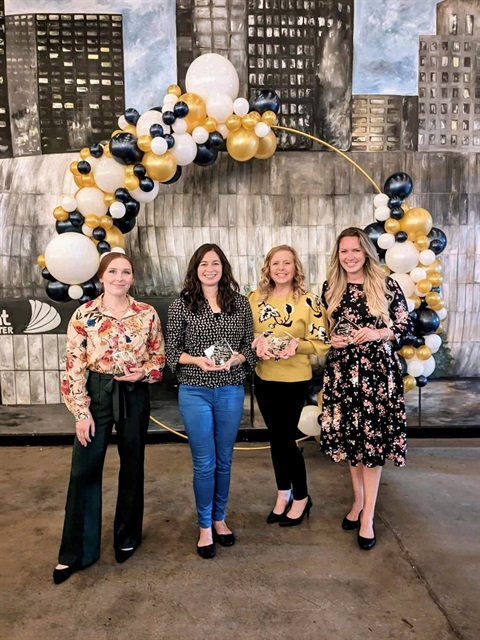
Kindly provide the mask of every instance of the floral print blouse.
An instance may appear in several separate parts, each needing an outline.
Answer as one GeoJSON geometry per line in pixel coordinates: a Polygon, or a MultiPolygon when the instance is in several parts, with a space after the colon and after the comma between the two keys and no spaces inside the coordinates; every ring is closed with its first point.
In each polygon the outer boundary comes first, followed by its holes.
{"type": "Polygon", "coordinates": [[[67,407],[77,421],[92,417],[89,410],[90,400],[86,388],[87,370],[107,374],[123,374],[123,360],[127,359],[135,361],[139,367],[143,367],[146,373],[144,380],[151,383],[160,381],[165,363],[163,336],[159,317],[153,307],[145,303],[137,302],[129,295],[129,308],[121,319],[117,319],[103,304],[103,295],[79,307],[70,320],[67,331],[67,349],[65,375],[62,381],[61,390],[67,407]]]}

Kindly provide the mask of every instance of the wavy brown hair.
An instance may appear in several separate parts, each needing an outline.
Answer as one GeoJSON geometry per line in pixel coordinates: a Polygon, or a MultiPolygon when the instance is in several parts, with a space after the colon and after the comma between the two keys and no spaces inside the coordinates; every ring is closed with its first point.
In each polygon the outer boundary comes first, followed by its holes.
{"type": "Polygon", "coordinates": [[[188,309],[194,313],[197,313],[202,310],[205,304],[205,299],[197,271],[206,253],[213,250],[218,256],[222,266],[222,275],[218,284],[217,301],[222,310],[229,314],[233,313],[235,309],[235,300],[236,294],[239,290],[239,286],[233,276],[231,266],[224,253],[218,245],[211,243],[207,243],[202,245],[195,251],[190,260],[185,277],[183,288],[180,294],[188,309]]]}
{"type": "Polygon", "coordinates": [[[286,245],[280,245],[271,249],[267,254],[261,270],[260,278],[258,284],[258,290],[260,294],[260,298],[264,301],[270,296],[275,287],[275,283],[270,276],[270,269],[273,257],[278,251],[287,251],[292,253],[294,262],[295,272],[292,284],[294,301],[298,301],[299,297],[306,292],[304,283],[305,277],[302,265],[297,252],[293,247],[286,245]]]}
{"type": "Polygon", "coordinates": [[[388,310],[386,276],[379,263],[377,252],[374,245],[363,230],[355,227],[349,227],[341,232],[336,241],[327,277],[328,288],[325,294],[325,298],[327,305],[327,315],[331,328],[333,324],[332,314],[339,305],[347,287],[347,280],[346,273],[340,262],[339,253],[341,240],[346,237],[356,237],[365,253],[364,276],[364,291],[368,307],[372,315],[380,319],[388,326],[390,322],[388,310]]]}

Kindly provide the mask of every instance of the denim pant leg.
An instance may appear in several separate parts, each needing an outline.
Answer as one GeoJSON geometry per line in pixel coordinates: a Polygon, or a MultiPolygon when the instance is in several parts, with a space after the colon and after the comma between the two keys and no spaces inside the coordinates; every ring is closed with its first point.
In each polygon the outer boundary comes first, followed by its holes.
{"type": "Polygon", "coordinates": [[[228,500],[231,474],[231,469],[233,450],[243,411],[244,395],[244,388],[240,385],[232,385],[215,389],[214,418],[216,458],[215,481],[215,491],[213,509],[213,521],[224,521],[226,514],[226,508],[228,500]]]}
{"type": "Polygon", "coordinates": [[[214,418],[213,409],[215,389],[197,386],[180,384],[179,389],[179,408],[189,441],[193,464],[193,484],[199,527],[208,528],[212,526],[212,509],[215,487],[215,453],[214,430],[214,418]]]}

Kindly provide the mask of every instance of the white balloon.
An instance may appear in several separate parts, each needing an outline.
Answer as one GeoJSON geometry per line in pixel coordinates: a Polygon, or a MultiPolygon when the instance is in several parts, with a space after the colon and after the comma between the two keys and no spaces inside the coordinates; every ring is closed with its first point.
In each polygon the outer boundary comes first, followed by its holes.
{"type": "Polygon", "coordinates": [[[193,129],[192,133],[192,137],[197,144],[202,144],[206,142],[208,140],[209,136],[209,132],[202,126],[198,126],[193,129]]]}
{"type": "Polygon", "coordinates": [[[419,257],[419,253],[415,246],[412,242],[408,240],[402,243],[397,242],[390,248],[386,251],[385,258],[386,264],[393,272],[402,273],[407,273],[413,269],[418,263],[419,257]]]}
{"type": "Polygon", "coordinates": [[[400,273],[393,273],[389,276],[398,282],[406,298],[408,298],[414,294],[415,290],[415,285],[410,276],[411,275],[400,273]]]}
{"type": "Polygon", "coordinates": [[[150,202],[154,200],[158,194],[159,190],[159,181],[154,181],[154,188],[150,192],[146,192],[138,188],[134,190],[130,191],[131,197],[141,203],[146,203],[150,202]]]}
{"type": "Polygon", "coordinates": [[[447,317],[448,313],[446,309],[444,308],[441,309],[436,311],[437,316],[441,319],[439,320],[443,320],[447,317]]]}
{"type": "Polygon", "coordinates": [[[242,117],[246,115],[249,111],[250,107],[249,106],[249,101],[244,98],[241,97],[236,99],[233,103],[233,109],[234,113],[240,117],[242,117]]]}
{"type": "Polygon", "coordinates": [[[417,267],[413,269],[412,269],[410,273],[411,278],[415,283],[427,278],[427,272],[423,269],[421,267],[417,267]]]}
{"type": "Polygon", "coordinates": [[[124,187],[125,171],[125,166],[114,159],[104,156],[103,155],[94,171],[94,176],[97,186],[105,192],[112,193],[118,188],[124,187]]]}
{"type": "Polygon", "coordinates": [[[436,353],[439,349],[442,343],[442,341],[441,337],[437,334],[430,334],[425,336],[425,343],[430,349],[432,353],[436,353]]]}
{"type": "Polygon", "coordinates": [[[432,356],[426,360],[423,361],[423,367],[424,367],[422,376],[423,375],[429,377],[434,371],[436,366],[436,362],[433,356],[432,356]]]}
{"type": "MultiPolygon", "coordinates": [[[[118,253],[125,254],[125,250],[121,247],[117,247],[119,246],[112,248],[110,253],[118,253]]],[[[102,258],[103,256],[105,254],[102,254],[102,258]]]]}
{"type": "Polygon", "coordinates": [[[172,129],[175,133],[182,134],[183,134],[187,132],[187,123],[182,119],[178,119],[173,123],[172,128],[172,129]]]}
{"type": "Polygon", "coordinates": [[[411,312],[415,309],[415,305],[414,301],[409,298],[406,299],[406,300],[408,312],[410,313],[411,312]]]}
{"type": "Polygon", "coordinates": [[[174,105],[178,102],[178,98],[176,95],[172,94],[168,94],[164,97],[163,101],[163,105],[168,108],[164,110],[173,110],[174,105]]]}
{"type": "Polygon", "coordinates": [[[118,119],[118,125],[120,129],[124,130],[129,123],[128,122],[124,116],[125,115],[121,115],[118,119]]]}
{"type": "Polygon", "coordinates": [[[423,375],[424,369],[424,361],[422,361],[415,356],[407,361],[407,370],[408,374],[416,378],[421,375],[423,375]]]}
{"type": "Polygon", "coordinates": [[[234,66],[227,58],[215,53],[207,53],[196,58],[190,65],[186,74],[185,83],[187,92],[195,93],[201,96],[206,101],[210,95],[226,93],[233,101],[237,98],[239,89],[239,80],[237,72],[234,66]]]}
{"type": "Polygon", "coordinates": [[[316,436],[320,435],[321,428],[318,419],[321,414],[320,408],[316,405],[306,405],[302,410],[299,421],[298,426],[299,430],[306,435],[312,436],[316,436]]]}
{"type": "MultiPolygon", "coordinates": [[[[376,220],[380,222],[383,222],[387,220],[390,216],[390,209],[387,205],[382,205],[375,209],[374,215],[376,220]]],[[[381,195],[383,194],[378,194],[381,195]]]]}
{"type": "Polygon", "coordinates": [[[256,135],[260,138],[264,138],[265,137],[270,133],[271,129],[266,123],[262,122],[258,122],[255,126],[254,130],[256,135]]]}
{"type": "Polygon", "coordinates": [[[225,124],[218,124],[216,129],[222,136],[225,139],[229,136],[231,132],[227,127],[225,124]]]}
{"type": "Polygon", "coordinates": [[[389,233],[384,233],[379,236],[377,242],[378,246],[382,249],[386,250],[390,248],[395,244],[396,240],[394,235],[389,233]]]}
{"type": "Polygon", "coordinates": [[[68,289],[68,294],[72,299],[76,300],[81,298],[83,294],[83,290],[81,286],[74,284],[75,285],[71,285],[68,289]]]}
{"type": "Polygon", "coordinates": [[[170,152],[174,157],[179,166],[185,166],[193,162],[197,153],[197,146],[191,135],[187,134],[172,134],[176,142],[170,152]]]}
{"type": "Polygon", "coordinates": [[[77,209],[83,215],[94,214],[98,216],[102,216],[106,214],[108,210],[108,206],[104,201],[104,192],[96,187],[83,187],[76,193],[77,209]]]}
{"type": "Polygon", "coordinates": [[[125,205],[121,202],[116,201],[111,204],[109,210],[111,216],[115,219],[119,219],[121,218],[125,215],[126,209],[125,205]]]}
{"type": "Polygon", "coordinates": [[[161,137],[157,136],[157,137],[152,138],[150,145],[152,152],[158,155],[163,155],[168,149],[168,145],[165,139],[161,137]]]}
{"type": "Polygon", "coordinates": [[[220,93],[211,94],[206,101],[206,108],[208,116],[216,119],[218,123],[224,123],[229,116],[233,114],[233,101],[229,95],[220,93]]]}
{"type": "Polygon", "coordinates": [[[77,207],[77,202],[74,196],[63,196],[60,203],[63,209],[68,212],[73,212],[77,207]]]}
{"type": "Polygon", "coordinates": [[[374,205],[375,207],[379,207],[388,205],[389,201],[389,196],[383,193],[379,193],[381,194],[377,194],[374,198],[374,205]]]}
{"type": "Polygon", "coordinates": [[[83,224],[81,228],[83,234],[89,237],[92,237],[93,233],[93,229],[89,227],[85,224],[83,224]]]}
{"type": "Polygon", "coordinates": [[[93,242],[87,237],[79,233],[67,232],[55,237],[50,241],[45,250],[45,260],[48,271],[59,281],[66,284],[78,284],[86,281],[90,279],[96,274],[99,264],[99,254],[93,242]]]}
{"type": "Polygon", "coordinates": [[[150,135],[150,127],[154,124],[162,124],[163,127],[162,113],[158,111],[154,110],[150,110],[143,113],[138,120],[136,126],[136,130],[137,136],[150,135]]]}
{"type": "Polygon", "coordinates": [[[435,254],[432,250],[428,249],[422,251],[419,256],[419,260],[422,265],[428,266],[430,265],[434,262],[436,258],[435,254]]]}

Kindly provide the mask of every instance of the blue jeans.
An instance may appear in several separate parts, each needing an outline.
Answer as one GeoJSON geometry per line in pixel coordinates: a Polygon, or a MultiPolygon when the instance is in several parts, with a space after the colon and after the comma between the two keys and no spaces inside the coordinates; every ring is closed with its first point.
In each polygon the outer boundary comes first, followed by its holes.
{"type": "Polygon", "coordinates": [[[235,385],[213,388],[180,384],[179,389],[179,407],[189,441],[193,463],[193,483],[199,527],[210,528],[213,521],[224,521],[229,491],[233,450],[243,411],[244,389],[242,385],[235,385]]]}

